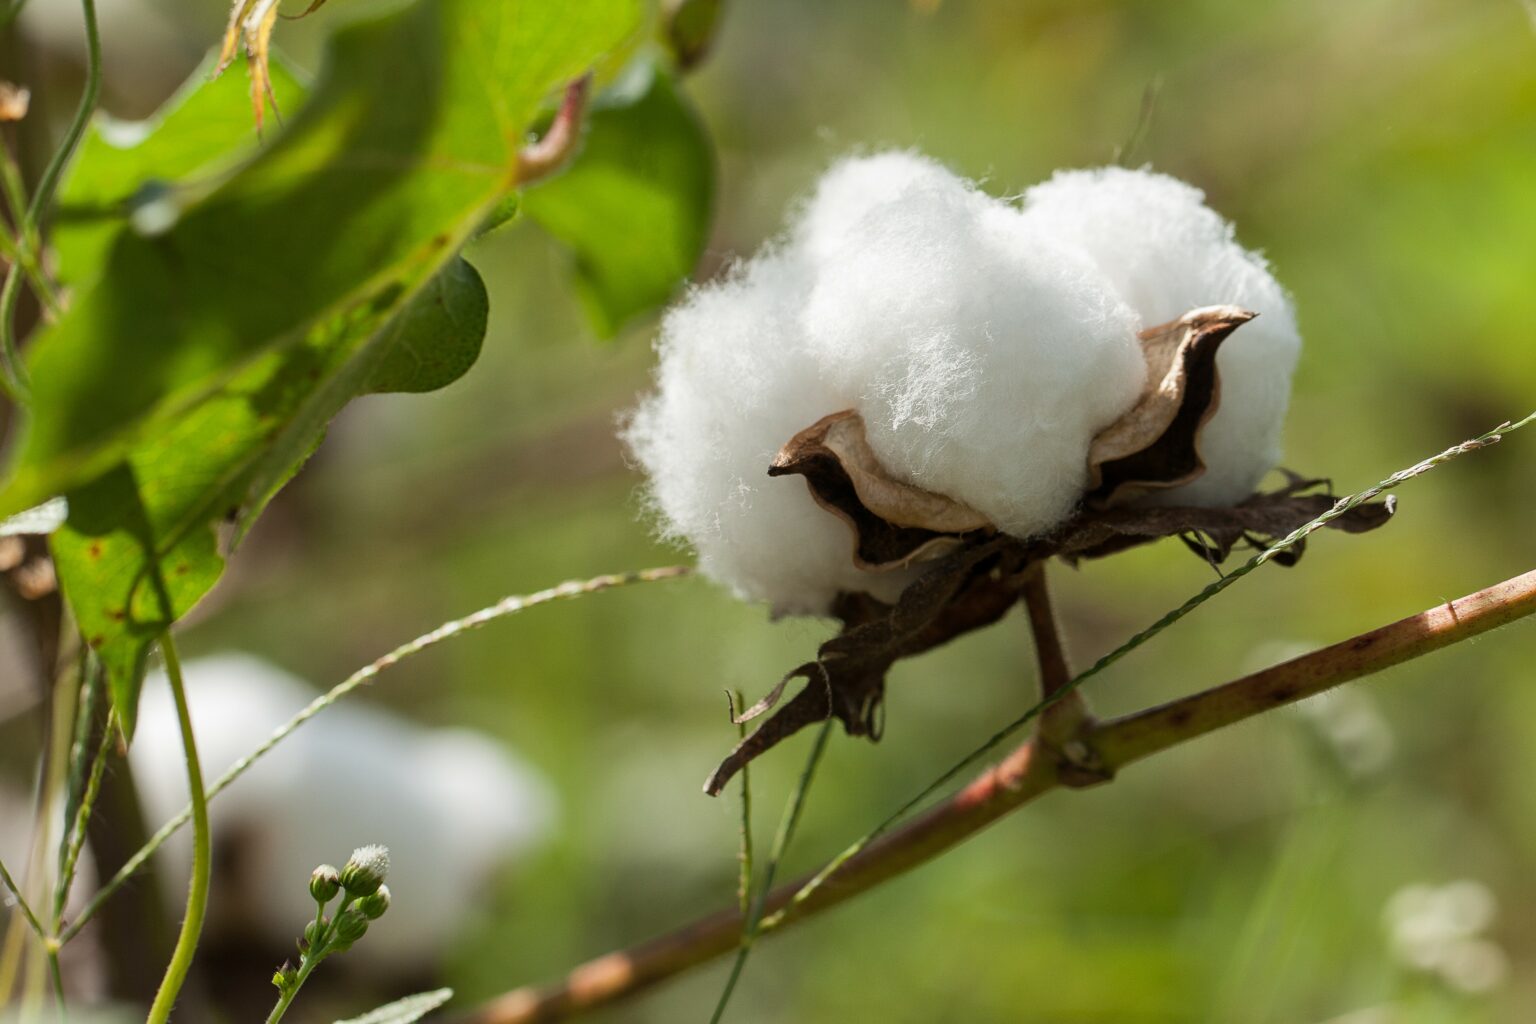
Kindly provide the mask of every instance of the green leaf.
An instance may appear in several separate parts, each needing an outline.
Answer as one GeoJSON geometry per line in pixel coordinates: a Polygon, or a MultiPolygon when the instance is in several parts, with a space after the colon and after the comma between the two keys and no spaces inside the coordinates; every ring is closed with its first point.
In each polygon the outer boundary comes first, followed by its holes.
{"type": "MultiPolygon", "coordinates": [[[[317,446],[328,421],[351,397],[372,391],[420,391],[442,386],[466,371],[478,353],[486,320],[485,287],[456,253],[514,188],[518,150],[545,97],[616,45],[637,21],[635,0],[588,0],[556,7],[534,0],[487,5],[473,0],[419,0],[414,6],[340,33],[309,103],[267,149],[179,211],[179,220],[152,234],[121,224],[107,245],[104,271],[32,350],[34,405],[19,466],[0,500],[0,513],[64,491],[70,498],[70,519],[52,540],[62,586],[85,635],[101,656],[125,733],[131,736],[142,669],[151,643],[216,582],[224,563],[215,530],[225,522],[232,543],[317,446]]],[[[176,130],[168,116],[154,139],[176,130]]]]}
{"type": "MultiPolygon", "coordinates": [[[[251,102],[243,75],[229,74],[210,80],[215,61],[209,60],[148,121],[130,122],[99,115],[79,149],[60,195],[51,235],[63,282],[78,290],[96,279],[114,238],[126,221],[156,198],[175,206],[216,184],[258,148],[259,140],[251,118],[251,102]]],[[[306,91],[286,68],[275,62],[271,67],[273,93],[281,110],[297,110],[306,91]]]]}
{"type": "Polygon", "coordinates": [[[453,995],[453,990],[445,988],[407,997],[378,1008],[364,1015],[343,1021],[337,1021],[336,1024],[413,1024],[431,1011],[446,1003],[453,995]]]}
{"type": "Polygon", "coordinates": [[[628,321],[663,304],[689,278],[708,241],[715,183],[715,165],[711,145],[699,116],[666,72],[647,61],[637,64],[630,74],[608,91],[591,112],[585,146],[568,169],[527,192],[522,211],[572,249],[583,301],[595,329],[605,337],[614,335],[628,321]]]}

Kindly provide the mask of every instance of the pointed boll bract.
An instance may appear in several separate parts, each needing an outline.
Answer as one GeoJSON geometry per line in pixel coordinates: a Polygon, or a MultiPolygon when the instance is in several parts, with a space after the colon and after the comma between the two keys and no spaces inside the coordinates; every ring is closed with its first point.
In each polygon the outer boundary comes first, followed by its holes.
{"type": "Polygon", "coordinates": [[[1239,245],[1232,225],[1207,206],[1202,191],[1171,177],[1144,170],[1103,169],[1061,172],[1024,194],[1024,219],[1030,227],[1086,254],[1146,327],[1170,321],[1197,307],[1231,304],[1259,315],[1224,343],[1216,361],[1222,378],[1219,408],[1201,435],[1200,449],[1207,469],[1196,480],[1151,498],[1160,503],[1205,506],[1229,505],[1245,499],[1280,459],[1281,433],[1300,342],[1291,302],[1261,256],[1239,245]]]}

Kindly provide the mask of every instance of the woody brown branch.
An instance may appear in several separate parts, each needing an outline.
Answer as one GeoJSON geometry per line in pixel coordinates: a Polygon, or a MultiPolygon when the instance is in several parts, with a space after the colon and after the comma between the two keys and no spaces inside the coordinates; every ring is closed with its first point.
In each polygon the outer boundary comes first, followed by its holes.
{"type": "MultiPolygon", "coordinates": [[[[1425,655],[1536,613],[1536,570],[1232,682],[1134,714],[1092,725],[1082,735],[1109,773],[1223,727],[1425,655]]],[[[779,928],[820,912],[921,865],[972,836],[1005,815],[1063,784],[1054,758],[1037,755],[1041,746],[1033,739],[1014,750],[950,798],[873,843],[845,863],[826,883],[785,913],[779,928]]],[[[592,960],[551,985],[513,990],[461,1018],[461,1024],[524,1024],[561,1020],[621,999],[736,948],[741,932],[740,910],[734,908],[709,915],[666,935],[592,960]]],[[[766,903],[769,914],[787,906],[805,879],[778,888],[766,903]]]]}

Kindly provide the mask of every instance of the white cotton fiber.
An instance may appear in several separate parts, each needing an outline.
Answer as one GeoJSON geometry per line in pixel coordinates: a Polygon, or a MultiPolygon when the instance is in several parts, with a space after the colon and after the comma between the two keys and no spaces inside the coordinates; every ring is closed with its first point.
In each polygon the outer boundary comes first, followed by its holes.
{"type": "Polygon", "coordinates": [[[1147,379],[1137,332],[1201,306],[1232,302],[1263,314],[1229,339],[1222,355],[1223,403],[1205,438],[1208,478],[1176,490],[1176,500],[1211,504],[1244,498],[1277,457],[1279,425],[1298,342],[1287,300],[1260,260],[1234,243],[1231,230],[1189,186],[1146,172],[1108,171],[1063,174],[1030,192],[1026,210],[991,197],[928,158],[896,151],[846,160],[830,168],[779,239],[717,283],[693,290],[662,322],[656,387],[627,423],[626,440],[650,479],[650,497],[667,534],[696,548],[703,571],[744,597],[768,601],[781,613],[824,613],[837,591],[865,591],[890,601],[921,569],[876,574],[854,568],[851,528],[814,503],[802,478],[766,476],[771,459],[789,439],[827,414],[851,408],[862,414],[870,444],[885,469],[902,480],[966,503],[1017,537],[1040,535],[1070,516],[1083,498],[1091,438],[1134,406],[1147,379]]]}
{"type": "Polygon", "coordinates": [[[1219,409],[1202,434],[1201,449],[1207,472],[1189,484],[1157,494],[1154,500],[1164,504],[1225,505],[1244,499],[1279,461],[1282,427],[1300,342],[1291,303],[1261,257],[1237,244],[1232,226],[1206,205],[1202,191],[1173,178],[1143,170],[1105,169],[1062,172],[1025,193],[1024,218],[1031,228],[1084,251],[1138,316],[1142,327],[1165,323],[1196,307],[1230,303],[1260,314],[1224,342],[1218,357],[1222,389],[1219,409]]]}
{"type": "Polygon", "coordinates": [[[829,387],[806,346],[798,325],[798,306],[811,284],[804,262],[788,251],[771,251],[742,266],[723,281],[696,291],[665,317],[660,338],[657,389],[633,414],[625,434],[629,445],[650,476],[650,492],[669,536],[688,541],[698,552],[701,570],[746,598],[770,601],[781,614],[821,614],[839,590],[863,590],[894,599],[910,577],[907,573],[871,574],[854,568],[850,528],[813,502],[802,479],[767,477],[767,469],[780,446],[827,413],[850,407],[851,398],[829,387]]]}
{"type": "MultiPolygon", "coordinates": [[[[817,272],[801,321],[810,350],[839,393],[852,395],[882,466],[909,482],[966,503],[1008,533],[1030,537],[1069,516],[1087,483],[1086,451],[1093,436],[1135,402],[1147,374],[1131,314],[1083,258],[1030,230],[1014,209],[947,174],[920,177],[859,217],[839,223],[843,244],[817,272]]],[[[820,193],[806,210],[812,226],[831,205],[820,193]]]]}

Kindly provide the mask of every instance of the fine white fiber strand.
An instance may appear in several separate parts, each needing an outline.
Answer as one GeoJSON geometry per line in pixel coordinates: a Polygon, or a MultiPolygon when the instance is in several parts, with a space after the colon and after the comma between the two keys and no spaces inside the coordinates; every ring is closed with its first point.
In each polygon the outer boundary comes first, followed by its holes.
{"type": "Polygon", "coordinates": [[[830,412],[857,409],[882,466],[900,479],[968,504],[1014,536],[1038,536],[1070,516],[1083,498],[1091,438],[1134,406],[1147,377],[1136,332],[1204,305],[1233,302],[1263,314],[1228,341],[1221,357],[1224,401],[1203,442],[1210,473],[1160,499],[1212,504],[1243,498],[1278,457],[1279,426],[1298,343],[1288,301],[1261,259],[1236,245],[1231,228],[1186,184],[1141,170],[1064,173],[1030,192],[1024,208],[989,196],[931,159],[909,152],[887,152],[839,161],[795,209],[783,234],[715,283],[695,289],[663,318],[655,389],[628,418],[624,438],[649,479],[648,497],[666,536],[694,547],[703,572],[745,598],[769,602],[779,614],[825,614],[838,591],[863,591],[891,601],[922,569],[872,573],[854,567],[852,529],[813,501],[802,478],[765,475],[774,454],[793,436],[830,412]]]}
{"type": "Polygon", "coordinates": [[[1144,170],[1104,168],[1062,172],[1025,193],[1024,219],[1036,230],[1082,250],[1135,312],[1144,327],[1167,322],[1196,307],[1229,303],[1260,314],[1224,342],[1218,357],[1222,391],[1218,410],[1201,435],[1201,451],[1208,469],[1192,483],[1157,494],[1159,504],[1230,505],[1250,495],[1265,474],[1279,462],[1282,428],[1300,341],[1291,302],[1262,257],[1237,243],[1233,226],[1206,205],[1202,191],[1171,177],[1144,170]]]}

